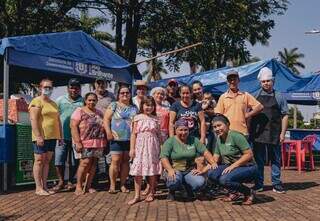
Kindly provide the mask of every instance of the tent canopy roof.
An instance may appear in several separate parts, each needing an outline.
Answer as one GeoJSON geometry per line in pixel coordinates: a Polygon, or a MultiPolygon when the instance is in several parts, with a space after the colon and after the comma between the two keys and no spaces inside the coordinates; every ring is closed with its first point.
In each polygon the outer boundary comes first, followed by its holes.
{"type": "MultiPolygon", "coordinates": [[[[132,69],[127,61],[99,42],[87,34],[81,31],[67,32],[43,34],[24,36],[10,37],[4,38],[0,40],[0,54],[4,54],[5,50],[8,49],[9,57],[8,61],[10,65],[16,66],[13,70],[18,75],[13,79],[18,80],[28,80],[33,77],[31,73],[45,73],[50,76],[59,81],[68,78],[77,76],[84,81],[88,81],[98,77],[105,77],[106,79],[113,80],[125,83],[131,83],[132,77],[132,69]]],[[[133,72],[136,78],[140,78],[140,74],[133,72]]]]}

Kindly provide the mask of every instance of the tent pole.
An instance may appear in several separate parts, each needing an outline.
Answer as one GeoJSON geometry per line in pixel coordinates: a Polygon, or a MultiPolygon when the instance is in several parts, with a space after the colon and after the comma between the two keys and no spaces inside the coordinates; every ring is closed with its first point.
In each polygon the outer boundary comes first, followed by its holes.
{"type": "MultiPolygon", "coordinates": [[[[3,116],[4,136],[4,141],[6,147],[7,141],[7,136],[6,127],[8,123],[8,109],[9,89],[9,73],[8,54],[8,49],[5,50],[3,65],[4,66],[3,73],[4,77],[3,86],[3,116]]],[[[8,166],[6,162],[4,162],[3,167],[3,190],[6,191],[7,191],[7,168],[8,166]]]]}
{"type": "Polygon", "coordinates": [[[293,109],[294,107],[293,118],[293,128],[296,129],[297,127],[297,106],[295,103],[294,105],[293,109]]]}

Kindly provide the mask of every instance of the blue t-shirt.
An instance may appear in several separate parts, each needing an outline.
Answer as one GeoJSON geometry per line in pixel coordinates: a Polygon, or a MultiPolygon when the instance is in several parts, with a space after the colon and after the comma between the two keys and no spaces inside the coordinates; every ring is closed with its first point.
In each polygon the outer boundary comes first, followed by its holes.
{"type": "Polygon", "coordinates": [[[75,100],[71,100],[68,95],[68,94],[64,95],[63,95],[58,98],[57,97],[56,103],[58,107],[60,114],[60,118],[62,126],[64,137],[65,140],[67,140],[71,141],[71,133],[70,122],[71,116],[75,110],[76,109],[79,107],[82,107],[84,102],[83,98],[80,96],[75,100]]]}
{"type": "Polygon", "coordinates": [[[191,136],[200,137],[199,128],[200,121],[199,120],[198,113],[203,110],[202,109],[201,104],[195,101],[192,102],[190,106],[186,108],[181,105],[181,101],[176,101],[178,102],[173,103],[171,107],[170,106],[170,111],[172,111],[176,113],[176,120],[183,118],[188,121],[189,132],[191,136]]]}

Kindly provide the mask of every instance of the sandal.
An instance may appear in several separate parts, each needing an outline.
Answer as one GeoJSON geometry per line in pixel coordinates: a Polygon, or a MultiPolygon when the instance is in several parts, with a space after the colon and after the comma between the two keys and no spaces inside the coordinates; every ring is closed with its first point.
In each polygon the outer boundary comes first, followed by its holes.
{"type": "Polygon", "coordinates": [[[154,195],[153,194],[149,194],[144,201],[149,203],[150,202],[154,201],[155,199],[154,195]]]}
{"type": "Polygon", "coordinates": [[[49,193],[48,192],[44,190],[39,190],[41,191],[36,191],[35,194],[39,196],[48,196],[51,194],[49,193]]]}
{"type": "Polygon", "coordinates": [[[142,197],[143,196],[147,196],[150,192],[150,187],[148,184],[144,191],[141,192],[142,197]]]}
{"type": "Polygon", "coordinates": [[[120,189],[122,193],[130,193],[130,190],[128,189],[124,186],[123,185],[120,189]]]}
{"type": "Polygon", "coordinates": [[[117,192],[117,191],[113,189],[109,189],[108,192],[110,194],[116,194],[117,192]]]}
{"type": "Polygon", "coordinates": [[[135,204],[141,201],[140,198],[136,198],[135,196],[135,198],[131,200],[126,204],[130,205],[130,206],[135,204]]]}
{"type": "Polygon", "coordinates": [[[64,187],[69,191],[70,191],[74,189],[75,187],[75,185],[71,183],[69,183],[64,187]]]}
{"type": "Polygon", "coordinates": [[[82,189],[76,189],[74,193],[74,194],[78,196],[83,195],[84,195],[84,191],[83,193],[82,189]]]}
{"type": "Polygon", "coordinates": [[[57,184],[59,185],[54,186],[52,189],[53,191],[57,192],[61,191],[64,187],[63,183],[62,185],[57,184]]]}
{"type": "Polygon", "coordinates": [[[89,188],[88,191],[90,193],[96,193],[98,191],[93,188],[89,188]]]}
{"type": "Polygon", "coordinates": [[[251,190],[250,195],[245,196],[243,200],[242,205],[252,205],[254,203],[255,199],[255,192],[251,190]]]}
{"type": "Polygon", "coordinates": [[[241,196],[241,194],[237,193],[230,193],[229,195],[223,198],[222,197],[222,201],[227,202],[237,201],[241,196]]]}

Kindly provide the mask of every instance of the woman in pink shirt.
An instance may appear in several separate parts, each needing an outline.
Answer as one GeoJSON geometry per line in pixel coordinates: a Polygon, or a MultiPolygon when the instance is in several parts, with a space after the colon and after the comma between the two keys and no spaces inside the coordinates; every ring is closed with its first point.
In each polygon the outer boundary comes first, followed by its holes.
{"type": "Polygon", "coordinates": [[[80,195],[84,193],[82,189],[83,182],[87,177],[86,191],[90,193],[96,192],[95,189],[91,188],[91,184],[96,170],[97,159],[103,155],[103,151],[106,145],[106,140],[105,131],[103,125],[103,113],[97,109],[95,107],[98,99],[95,93],[90,92],[85,95],[84,106],[76,109],[71,117],[71,127],[72,139],[75,146],[76,152],[78,152],[80,156],[80,164],[78,168],[77,175],[77,184],[75,192],[76,195],[80,195]]]}

